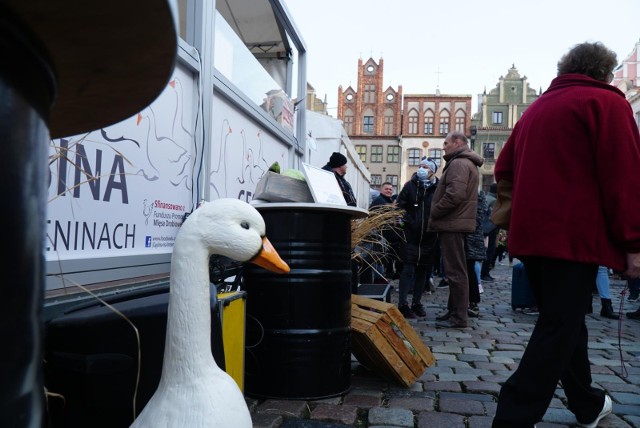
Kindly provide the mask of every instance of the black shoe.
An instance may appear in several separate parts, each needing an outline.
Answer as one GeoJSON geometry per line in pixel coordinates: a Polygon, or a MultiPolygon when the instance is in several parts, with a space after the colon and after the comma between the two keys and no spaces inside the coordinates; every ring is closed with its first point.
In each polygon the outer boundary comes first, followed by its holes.
{"type": "Polygon", "coordinates": [[[444,278],[439,282],[438,287],[439,288],[445,288],[449,286],[448,280],[445,278],[444,278]]]}
{"type": "Polygon", "coordinates": [[[412,310],[411,309],[408,304],[403,304],[398,306],[398,308],[401,313],[404,317],[406,319],[415,319],[416,317],[412,310]]]}
{"type": "Polygon", "coordinates": [[[436,317],[436,321],[445,321],[450,319],[451,315],[450,311],[446,311],[446,312],[436,317]]]}
{"type": "Polygon", "coordinates": [[[418,303],[414,303],[411,307],[411,311],[419,318],[423,318],[427,315],[422,304],[418,303]]]}
{"type": "Polygon", "coordinates": [[[496,281],[494,280],[496,279],[492,277],[488,274],[486,275],[482,275],[481,277],[481,281],[490,282],[496,281]]]}
{"type": "Polygon", "coordinates": [[[630,292],[630,293],[627,300],[630,302],[637,302],[639,299],[640,301],[640,290],[634,290],[630,292]]]}
{"type": "Polygon", "coordinates": [[[465,329],[468,327],[467,324],[455,323],[449,320],[445,320],[447,321],[436,322],[436,327],[439,328],[446,328],[461,329],[465,329]]]}
{"type": "Polygon", "coordinates": [[[629,319],[640,320],[640,307],[639,309],[633,312],[627,312],[626,315],[629,319]]]}

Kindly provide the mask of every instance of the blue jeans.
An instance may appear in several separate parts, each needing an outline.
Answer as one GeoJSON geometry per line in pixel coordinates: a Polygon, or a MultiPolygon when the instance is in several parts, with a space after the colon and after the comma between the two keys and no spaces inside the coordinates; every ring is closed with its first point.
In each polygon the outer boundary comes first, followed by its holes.
{"type": "Polygon", "coordinates": [[[596,279],[596,285],[600,298],[605,299],[610,299],[609,285],[609,281],[608,268],[604,266],[599,266],[598,269],[596,279]]]}

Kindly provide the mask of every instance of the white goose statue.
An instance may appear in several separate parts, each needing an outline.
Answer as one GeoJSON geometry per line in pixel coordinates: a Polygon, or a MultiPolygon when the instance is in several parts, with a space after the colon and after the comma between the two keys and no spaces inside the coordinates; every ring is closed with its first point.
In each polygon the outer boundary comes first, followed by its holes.
{"type": "Polygon", "coordinates": [[[182,225],[176,237],[171,260],[170,291],[167,326],[162,374],[157,390],[130,427],[149,428],[252,427],[252,421],[243,394],[233,379],[216,365],[212,355],[211,344],[211,324],[209,278],[209,259],[212,254],[219,254],[238,261],[249,261],[274,272],[289,273],[289,267],[280,257],[265,236],[265,223],[258,211],[248,203],[235,199],[219,199],[204,204],[190,215],[182,225]]]}

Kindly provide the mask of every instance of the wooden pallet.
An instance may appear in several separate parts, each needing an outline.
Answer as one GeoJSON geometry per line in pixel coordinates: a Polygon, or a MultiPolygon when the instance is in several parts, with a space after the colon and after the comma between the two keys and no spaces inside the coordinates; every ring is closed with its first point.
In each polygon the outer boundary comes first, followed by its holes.
{"type": "Polygon", "coordinates": [[[354,355],[360,363],[377,372],[386,379],[397,381],[405,386],[409,387],[435,362],[435,358],[429,349],[422,341],[420,337],[404,318],[395,305],[356,295],[352,295],[351,326],[352,330],[352,350],[354,355]]]}

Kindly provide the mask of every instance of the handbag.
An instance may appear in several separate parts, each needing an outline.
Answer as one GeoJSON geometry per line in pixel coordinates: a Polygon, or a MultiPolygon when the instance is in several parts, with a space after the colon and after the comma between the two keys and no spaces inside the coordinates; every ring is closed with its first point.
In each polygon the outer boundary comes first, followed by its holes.
{"type": "Polygon", "coordinates": [[[492,233],[499,228],[498,227],[498,226],[494,224],[491,220],[490,215],[491,217],[492,210],[491,208],[487,208],[483,217],[482,226],[483,235],[486,236],[492,233]]]}
{"type": "Polygon", "coordinates": [[[490,216],[491,222],[503,229],[507,230],[509,229],[511,210],[512,197],[513,183],[506,180],[500,180],[497,185],[497,189],[496,200],[494,204],[492,212],[490,216]]]}

